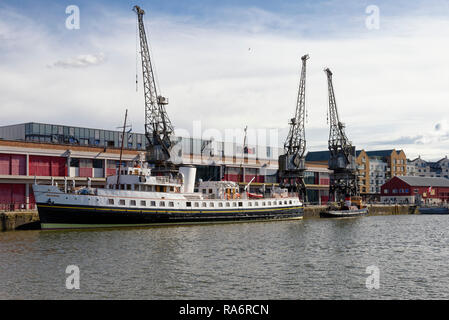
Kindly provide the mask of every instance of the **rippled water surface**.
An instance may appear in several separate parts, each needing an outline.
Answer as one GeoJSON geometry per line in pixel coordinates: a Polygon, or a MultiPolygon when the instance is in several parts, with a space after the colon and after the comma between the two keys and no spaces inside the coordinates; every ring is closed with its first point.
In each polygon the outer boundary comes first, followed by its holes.
{"type": "Polygon", "coordinates": [[[0,233],[0,299],[110,299],[362,299],[449,299],[449,216],[404,215],[400,216],[374,216],[346,219],[308,219],[297,221],[151,228],[78,231],[17,231],[0,233]],[[80,290],[68,290],[65,285],[67,265],[77,265],[80,270],[80,290]],[[366,289],[367,266],[376,266],[380,272],[379,289],[366,289]]]}

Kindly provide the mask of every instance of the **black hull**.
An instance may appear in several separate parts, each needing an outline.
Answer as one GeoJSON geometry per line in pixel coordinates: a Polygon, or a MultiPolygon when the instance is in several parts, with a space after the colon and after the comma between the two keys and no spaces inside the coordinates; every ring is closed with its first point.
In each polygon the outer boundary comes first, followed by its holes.
{"type": "Polygon", "coordinates": [[[358,210],[337,210],[333,211],[333,210],[324,211],[320,212],[320,217],[325,218],[345,218],[362,216],[367,214],[369,210],[365,209],[360,209],[358,210]]]}
{"type": "Polygon", "coordinates": [[[441,207],[421,207],[418,209],[420,214],[425,214],[430,215],[434,214],[436,215],[441,214],[445,215],[449,214],[449,208],[441,207]]]}
{"type": "Polygon", "coordinates": [[[163,225],[175,225],[231,222],[280,220],[301,219],[303,216],[303,207],[294,206],[290,207],[259,209],[234,209],[212,210],[179,210],[175,209],[159,210],[141,210],[122,208],[99,207],[60,205],[43,203],[37,205],[42,229],[98,228],[113,227],[131,227],[163,225]]]}

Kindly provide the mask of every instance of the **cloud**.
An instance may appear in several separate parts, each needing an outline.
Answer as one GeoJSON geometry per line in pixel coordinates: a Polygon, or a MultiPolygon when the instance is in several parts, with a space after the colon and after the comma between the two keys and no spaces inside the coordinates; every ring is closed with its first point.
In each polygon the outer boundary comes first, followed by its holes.
{"type": "MultiPolygon", "coordinates": [[[[346,133],[358,149],[405,148],[407,156],[419,155],[437,158],[449,148],[448,132],[442,121],[447,115],[449,73],[448,48],[449,22],[445,17],[426,14],[387,16],[388,10],[380,5],[381,19],[380,30],[366,30],[364,6],[352,10],[346,20],[342,8],[336,16],[328,16],[334,2],[330,1],[324,8],[300,20],[301,3],[296,4],[289,13],[273,12],[257,8],[230,7],[223,15],[220,8],[215,9],[213,16],[204,20],[148,10],[145,24],[161,94],[169,97],[168,114],[176,130],[191,127],[194,120],[201,120],[203,129],[250,128],[279,128],[279,141],[288,131],[288,120],[294,116],[299,79],[300,57],[306,53],[310,54],[307,71],[306,104],[308,111],[306,134],[308,150],[326,149],[329,128],[326,122],[327,98],[327,83],[323,68],[328,65],[332,71],[337,104],[341,120],[346,124],[346,133]]],[[[136,132],[143,132],[144,106],[140,57],[136,60],[136,18],[130,10],[118,11],[108,9],[89,12],[83,6],[81,28],[77,32],[65,30],[63,15],[47,26],[32,18],[20,18],[26,11],[17,10],[11,19],[5,21],[0,11],[0,34],[4,34],[0,54],[0,107],[8,112],[3,113],[0,125],[37,121],[110,129],[120,126],[126,107],[136,132]],[[136,93],[136,65],[139,89],[136,93]],[[88,15],[95,15],[95,19],[87,20],[88,15]],[[60,20],[60,29],[53,26],[60,20]]]]}
{"type": "Polygon", "coordinates": [[[89,54],[81,55],[63,60],[59,60],[55,62],[51,65],[49,65],[50,69],[51,67],[68,68],[84,68],[86,67],[98,65],[104,62],[104,55],[103,53],[99,53],[97,54],[89,54]]]}

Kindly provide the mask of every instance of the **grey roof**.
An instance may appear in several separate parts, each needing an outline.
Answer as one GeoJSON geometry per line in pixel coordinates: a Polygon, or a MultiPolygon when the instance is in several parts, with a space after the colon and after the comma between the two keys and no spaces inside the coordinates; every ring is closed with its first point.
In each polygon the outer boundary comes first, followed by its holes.
{"type": "Polygon", "coordinates": [[[411,186],[440,187],[449,187],[449,179],[438,177],[427,177],[405,176],[395,176],[398,178],[402,180],[411,186]]]}
{"type": "Polygon", "coordinates": [[[328,151],[310,151],[312,152],[308,152],[305,158],[305,159],[307,162],[320,161],[328,161],[330,157],[330,152],[328,151]]]}
{"type": "MultiPolygon", "coordinates": [[[[394,150],[395,149],[391,149],[387,150],[382,150],[370,151],[366,151],[366,153],[368,156],[369,157],[375,157],[373,156],[382,157],[387,157],[391,155],[394,150]]],[[[396,152],[398,155],[400,151],[396,151],[396,152]]]]}

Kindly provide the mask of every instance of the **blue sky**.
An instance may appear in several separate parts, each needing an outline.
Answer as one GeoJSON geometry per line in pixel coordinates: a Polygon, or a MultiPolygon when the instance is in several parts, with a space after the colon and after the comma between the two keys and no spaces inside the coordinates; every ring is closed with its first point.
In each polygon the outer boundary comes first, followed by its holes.
{"type": "MultiPolygon", "coordinates": [[[[299,76],[299,57],[309,52],[306,101],[308,116],[306,131],[309,151],[327,149],[328,127],[326,122],[327,92],[324,67],[330,67],[334,74],[334,85],[341,118],[347,124],[347,134],[358,148],[369,150],[389,148],[404,149],[410,158],[420,155],[425,158],[436,159],[449,153],[449,118],[448,114],[449,88],[449,1],[191,1],[2,1],[0,5],[0,107],[3,112],[0,125],[34,121],[113,129],[120,125],[125,107],[130,110],[129,115],[135,131],[143,131],[143,92],[135,90],[136,62],[136,16],[131,10],[136,3],[146,10],[145,22],[161,92],[169,97],[170,103],[167,110],[176,130],[192,131],[192,121],[201,121],[202,130],[210,129],[223,132],[228,128],[279,129],[279,141],[286,133],[288,120],[294,114],[299,76]],[[77,5],[80,9],[80,30],[68,30],[65,26],[67,5],[77,5]],[[372,4],[379,8],[380,28],[373,30],[366,27],[367,9],[372,4]]],[[[141,83],[140,69],[138,60],[137,74],[141,83]]]]}

